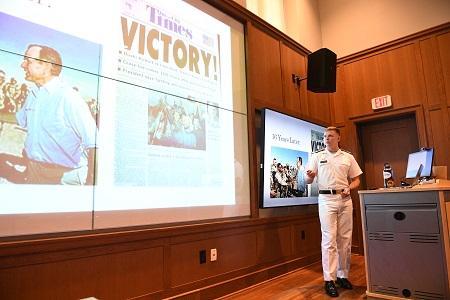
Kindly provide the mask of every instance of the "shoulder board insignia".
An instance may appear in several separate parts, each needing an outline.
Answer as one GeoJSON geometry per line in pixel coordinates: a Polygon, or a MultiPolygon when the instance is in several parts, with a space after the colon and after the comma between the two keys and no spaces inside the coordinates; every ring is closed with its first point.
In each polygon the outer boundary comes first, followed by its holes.
{"type": "Polygon", "coordinates": [[[321,149],[314,152],[311,153],[314,154],[322,152],[326,149],[324,148],[325,149],[321,149]]]}
{"type": "Polygon", "coordinates": [[[345,149],[341,149],[341,151],[351,154],[353,153],[351,152],[350,151],[345,149]]]}

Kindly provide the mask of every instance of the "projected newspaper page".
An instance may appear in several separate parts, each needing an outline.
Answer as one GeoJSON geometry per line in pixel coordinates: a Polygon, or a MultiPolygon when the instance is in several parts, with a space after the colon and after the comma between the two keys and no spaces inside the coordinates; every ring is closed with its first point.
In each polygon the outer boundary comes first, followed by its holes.
{"type": "Polygon", "coordinates": [[[108,122],[115,124],[112,140],[104,142],[113,144],[111,157],[102,161],[102,154],[98,157],[100,163],[96,193],[95,210],[109,210],[234,204],[233,113],[223,109],[232,107],[232,98],[222,90],[231,90],[230,80],[222,82],[221,78],[231,77],[230,28],[184,2],[139,1],[131,2],[124,1],[119,22],[122,31],[120,45],[117,51],[117,82],[111,82],[116,93],[115,107],[108,122]],[[109,168],[111,172],[102,172],[109,168]],[[128,201],[121,201],[126,196],[128,201]]]}

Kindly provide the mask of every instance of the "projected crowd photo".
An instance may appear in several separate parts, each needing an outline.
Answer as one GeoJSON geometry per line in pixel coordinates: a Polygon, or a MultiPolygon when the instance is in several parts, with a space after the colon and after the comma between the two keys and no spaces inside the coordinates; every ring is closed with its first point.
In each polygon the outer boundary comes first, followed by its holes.
{"type": "Polygon", "coordinates": [[[155,98],[159,95],[155,95],[156,97],[150,97],[148,109],[149,129],[149,133],[148,141],[149,145],[157,145],[201,150],[205,150],[206,146],[206,123],[205,112],[206,114],[205,104],[197,102],[191,99],[186,99],[168,96],[167,95],[155,98]]]}

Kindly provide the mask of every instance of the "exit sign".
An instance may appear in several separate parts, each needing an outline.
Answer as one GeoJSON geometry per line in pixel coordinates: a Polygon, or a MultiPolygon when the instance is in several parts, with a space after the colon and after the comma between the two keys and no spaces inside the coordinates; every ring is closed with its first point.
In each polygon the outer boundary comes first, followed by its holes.
{"type": "Polygon", "coordinates": [[[391,96],[389,95],[384,95],[386,96],[382,96],[371,99],[372,109],[375,110],[381,109],[383,108],[387,108],[392,106],[391,96]]]}

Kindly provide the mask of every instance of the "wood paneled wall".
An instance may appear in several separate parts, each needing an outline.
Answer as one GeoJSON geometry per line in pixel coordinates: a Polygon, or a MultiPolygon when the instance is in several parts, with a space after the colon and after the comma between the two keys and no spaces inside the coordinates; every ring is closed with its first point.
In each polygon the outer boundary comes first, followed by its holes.
{"type": "Polygon", "coordinates": [[[362,155],[358,148],[356,127],[357,123],[398,115],[410,111],[415,112],[420,146],[435,147],[435,158],[434,165],[449,165],[450,133],[449,127],[450,89],[450,23],[419,33],[339,60],[337,75],[337,92],[330,95],[332,109],[333,123],[341,127],[346,132],[343,143],[358,156],[362,155]],[[393,107],[380,111],[372,111],[370,99],[383,95],[391,95],[393,107]]]}
{"type": "Polygon", "coordinates": [[[169,297],[177,298],[181,295],[190,294],[202,297],[218,297],[311,263],[320,259],[320,244],[318,240],[320,229],[317,216],[293,216],[285,218],[219,222],[194,226],[181,226],[177,228],[151,229],[68,237],[42,239],[25,242],[21,241],[0,244],[0,299],[78,299],[90,297],[101,299],[159,299],[169,297]],[[210,261],[210,251],[217,248],[218,257],[217,261],[210,261]],[[202,250],[206,251],[206,262],[201,264],[199,254],[202,250]]]}
{"type": "MultiPolygon", "coordinates": [[[[361,165],[362,163],[362,152],[358,137],[357,127],[359,123],[399,116],[408,113],[415,115],[419,143],[421,147],[435,147],[434,165],[440,165],[447,166],[448,176],[450,178],[450,111],[450,23],[435,28],[352,55],[339,60],[337,70],[337,92],[329,95],[332,117],[332,123],[341,128],[342,136],[342,147],[351,150],[361,165]],[[373,111],[371,107],[371,98],[391,94],[393,106],[379,111],[373,111]]],[[[356,251],[362,253],[362,247],[361,222],[359,214],[354,214],[355,228],[353,238],[353,245],[356,251]]],[[[354,208],[359,212],[359,203],[354,201],[354,208]]],[[[401,145],[385,145],[389,147],[401,147],[401,145]]],[[[358,199],[356,192],[352,198],[358,199]]]]}
{"type": "Polygon", "coordinates": [[[275,37],[256,24],[249,22],[247,25],[247,47],[248,51],[247,60],[249,96],[249,105],[250,109],[259,109],[265,107],[274,109],[324,125],[329,125],[331,121],[331,114],[328,94],[320,93],[320,94],[307,91],[306,86],[307,66],[307,58],[308,52],[292,44],[285,41],[280,37],[275,37]],[[300,82],[293,81],[293,76],[299,77],[300,82]]]}

